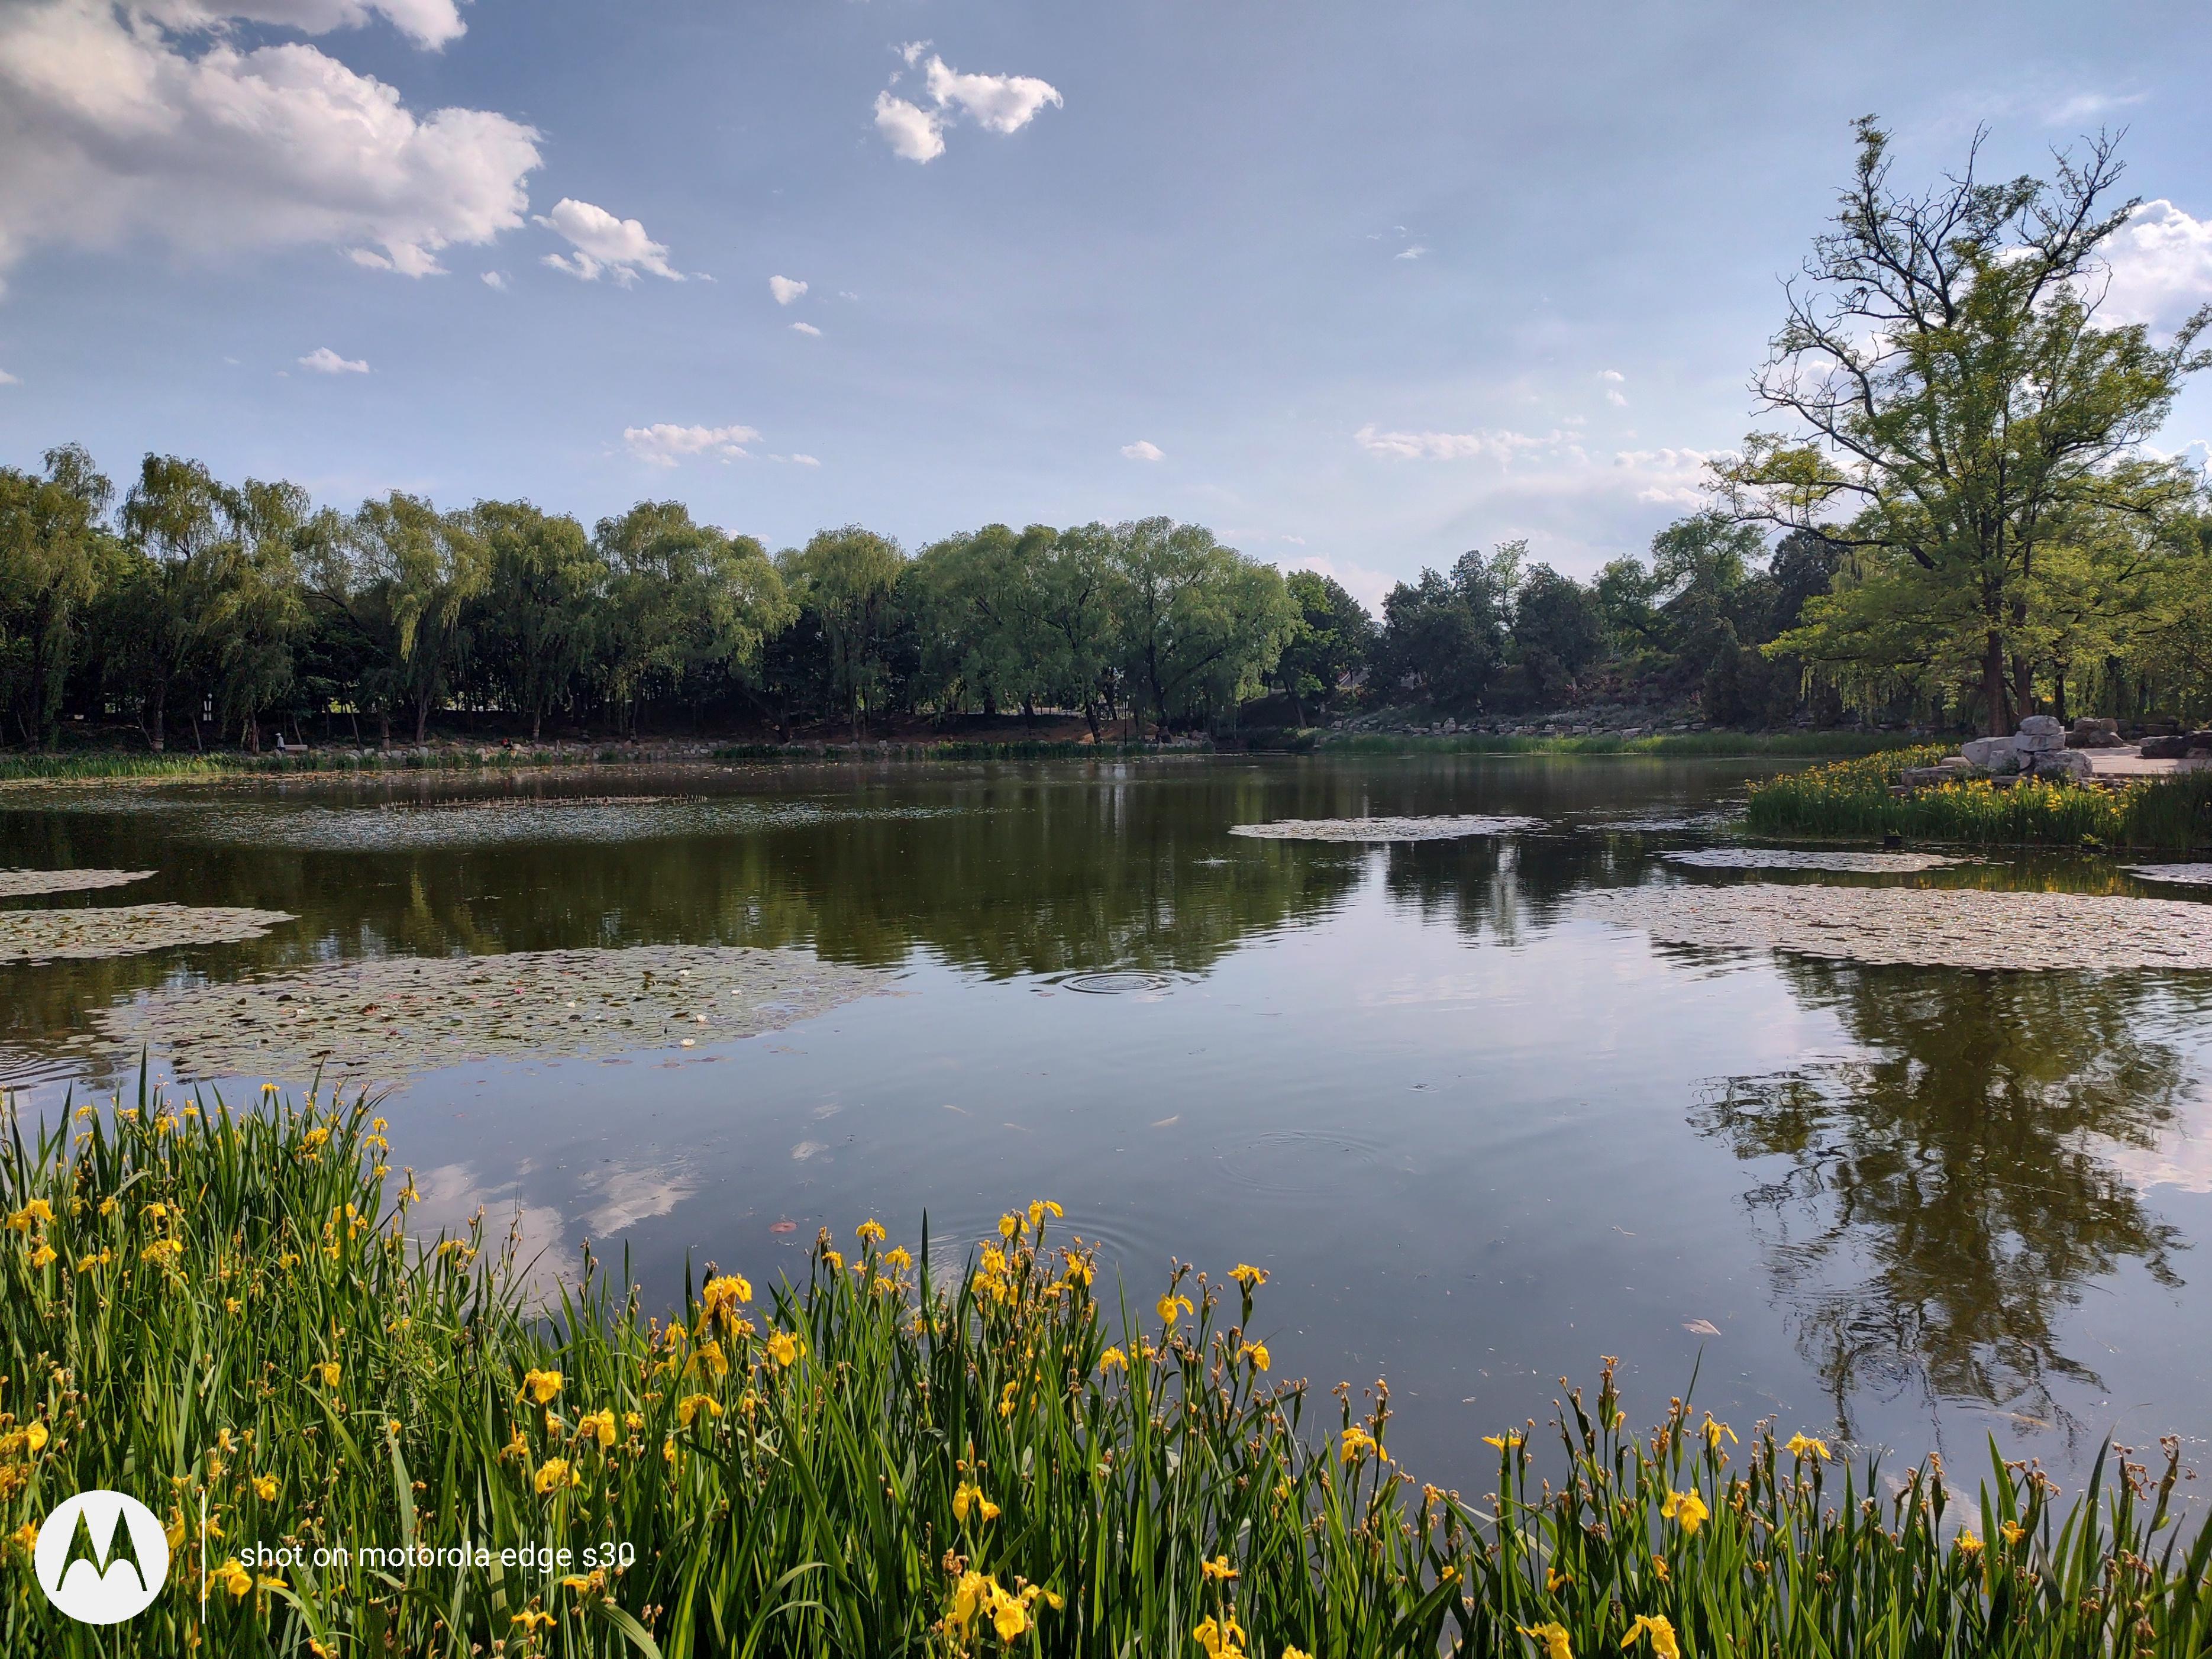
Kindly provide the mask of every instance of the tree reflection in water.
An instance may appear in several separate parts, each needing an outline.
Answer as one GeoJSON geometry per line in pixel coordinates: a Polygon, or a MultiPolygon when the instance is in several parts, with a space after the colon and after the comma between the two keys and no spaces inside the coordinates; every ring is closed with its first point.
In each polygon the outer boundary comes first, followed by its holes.
{"type": "Polygon", "coordinates": [[[1791,1310],[1800,1347],[1832,1392],[1839,1433],[1850,1435],[1853,1400],[1863,1394],[1984,1402],[2022,1418],[2078,1430],[2059,1398],[2062,1383],[2100,1389],[2098,1373],[2063,1349],[2060,1328],[2088,1286],[2132,1259],[2169,1291],[2184,1283],[2173,1263],[2187,1241],[2146,1208],[2112,1154],[2154,1146],[2176,1120],[2188,1073],[2173,1048],[2141,1035],[2157,994],[2137,978],[1873,969],[1785,958],[1784,970],[1805,1005],[1835,1012],[1869,1057],[1714,1085],[1692,1114],[1695,1127],[1729,1143],[1739,1158],[1784,1165],[1746,1193],[1778,1297],[1791,1310]]]}

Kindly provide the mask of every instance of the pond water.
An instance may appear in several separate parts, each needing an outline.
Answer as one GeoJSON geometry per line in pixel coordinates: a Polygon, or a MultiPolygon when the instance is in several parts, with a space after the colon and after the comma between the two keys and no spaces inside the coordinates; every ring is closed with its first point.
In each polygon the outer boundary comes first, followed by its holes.
{"type": "Polygon", "coordinates": [[[1440,757],[1001,766],[805,767],[0,795],[0,865],[155,871],[125,887],[7,900],[8,908],[173,902],[258,908],[297,917],[256,939],[114,958],[0,966],[0,1068],[33,1116],[128,1066],[95,1034],[118,1001],[343,958],[681,945],[774,945],[887,972],[887,989],[763,1036],[557,1060],[514,1056],[416,1073],[384,1107],[434,1219],[514,1221],[550,1271],[588,1239],[672,1301],[689,1259],[770,1279],[799,1265],[817,1230],[880,1216],[896,1240],[975,1241],[1011,1204],[1049,1196],[1148,1306],[1171,1257],[1270,1270],[1256,1323],[1281,1375],[1393,1387],[1395,1453],[1419,1476],[1481,1491],[1495,1463],[1479,1436],[1548,1412],[1558,1382],[1617,1354],[1636,1417],[1683,1392],[1741,1427],[1762,1416],[1905,1460],[1935,1446],[1970,1480],[1986,1440],[2077,1472],[2110,1431],[2131,1444],[2212,1434],[2212,973],[1987,973],[1668,946],[1579,909],[1595,890],[1654,884],[1973,884],[2199,900],[2091,859],[1969,863],[1907,873],[1686,864],[1664,855],[1708,845],[1756,762],[1440,757]],[[1231,825],[1279,819],[1442,813],[1530,818],[1510,834],[1381,846],[1232,836],[1231,825]]]}

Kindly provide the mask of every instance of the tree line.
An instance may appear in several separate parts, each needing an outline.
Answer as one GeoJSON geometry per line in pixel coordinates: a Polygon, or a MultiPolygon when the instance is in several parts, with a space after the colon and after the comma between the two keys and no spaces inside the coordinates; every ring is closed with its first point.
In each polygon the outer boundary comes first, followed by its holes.
{"type": "Polygon", "coordinates": [[[1984,181],[1974,164],[1919,196],[1893,188],[1888,135],[1863,120],[1855,174],[1796,281],[1754,392],[1786,428],[1756,432],[1712,473],[1712,503],[1580,582],[1507,543],[1394,586],[1376,618],[1320,572],[1288,575],[1169,518],[1069,527],[989,526],[908,553],[889,537],[849,525],[771,556],[757,539],[696,522],[681,502],[649,501],[592,526],[520,501],[447,509],[398,492],[342,514],[287,483],[223,483],[197,461],[150,455],[120,493],[78,447],[49,451],[40,471],[0,468],[0,701],[21,741],[51,744],[66,715],[130,720],[157,750],[179,735],[258,746],[264,725],[337,718],[422,740],[441,710],[498,711],[536,738],[553,717],[606,732],[831,721],[858,735],[888,715],[1079,710],[1095,735],[1120,721],[1152,732],[1235,724],[1241,705],[1273,693],[1283,723],[1304,726],[1352,702],[1467,714],[1606,699],[1694,705],[1711,721],[1753,726],[1874,717],[2007,732],[2028,712],[2212,717],[2212,516],[2203,471],[2153,446],[2187,376],[2211,365],[2209,306],[2166,331],[2103,319],[2108,246],[2140,204],[2116,194],[2122,166],[2105,137],[2044,178],[1984,181]]]}

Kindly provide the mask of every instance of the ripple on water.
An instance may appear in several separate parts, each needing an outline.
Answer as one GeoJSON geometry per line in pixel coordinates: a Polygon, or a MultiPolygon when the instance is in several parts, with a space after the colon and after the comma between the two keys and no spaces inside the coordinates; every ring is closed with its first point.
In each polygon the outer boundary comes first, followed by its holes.
{"type": "Polygon", "coordinates": [[[1336,1189],[1346,1175],[1365,1171],[1378,1164],[1381,1151],[1376,1142],[1336,1131],[1278,1131],[1263,1133],[1218,1155],[1222,1175],[1231,1182],[1271,1196],[1297,1197],[1317,1195],[1336,1189]]]}
{"type": "Polygon", "coordinates": [[[1077,974],[1055,980],[1052,982],[1069,991],[1092,995],[1160,994],[1174,988],[1175,981],[1170,975],[1136,969],[1116,969],[1077,974]]]}

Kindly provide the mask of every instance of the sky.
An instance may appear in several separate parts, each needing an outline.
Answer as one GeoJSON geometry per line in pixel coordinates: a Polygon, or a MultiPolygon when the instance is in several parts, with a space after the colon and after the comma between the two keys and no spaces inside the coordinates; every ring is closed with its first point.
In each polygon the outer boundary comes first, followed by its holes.
{"type": "MultiPolygon", "coordinates": [[[[1896,134],[1896,181],[1916,188],[1961,165],[1978,127],[1985,174],[2034,170],[2098,128],[2125,128],[2126,189],[2147,203],[2114,250],[2113,312],[2166,329],[2212,292],[2212,38],[2203,5],[1483,5],[1425,0],[0,0],[0,465],[31,465],[55,442],[82,441],[120,480],[148,450],[198,456],[226,478],[289,477],[336,506],[400,488],[449,505],[520,495],[591,521],[645,498],[685,500],[700,517],[780,547],[858,521],[915,546],[975,526],[1175,516],[1279,565],[1332,573],[1364,599],[1468,549],[1526,537],[1532,557],[1583,576],[1700,503],[1705,464],[1760,423],[1747,386],[1781,314],[1781,291],[1850,174],[1852,119],[1874,112],[1896,134]]],[[[2176,453],[2212,439],[2212,382],[2185,391],[2160,445],[2176,453]]]]}

